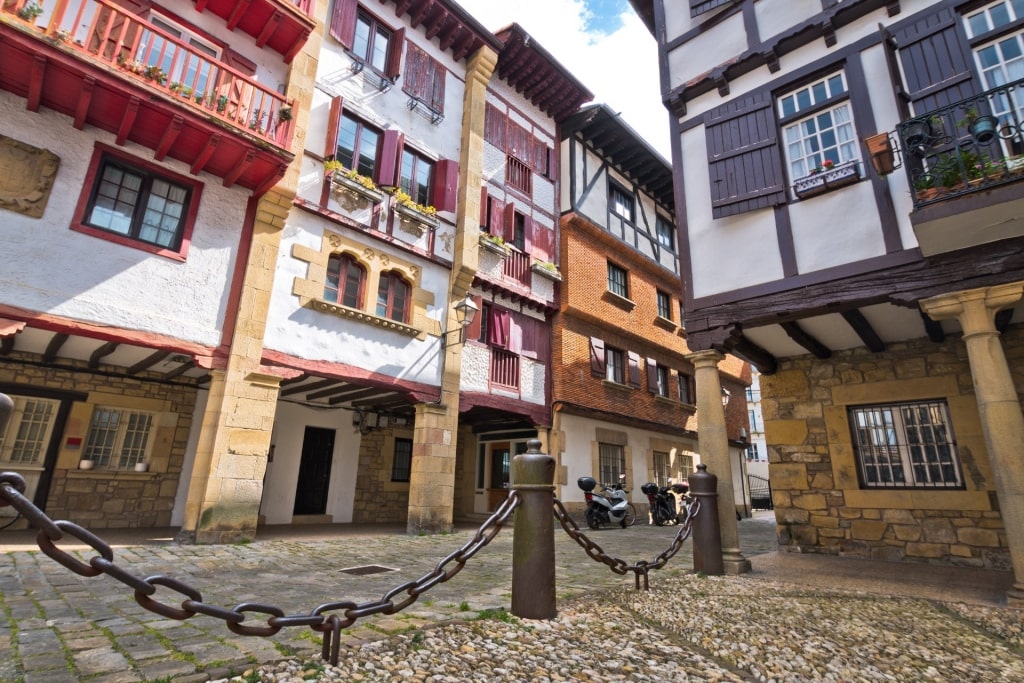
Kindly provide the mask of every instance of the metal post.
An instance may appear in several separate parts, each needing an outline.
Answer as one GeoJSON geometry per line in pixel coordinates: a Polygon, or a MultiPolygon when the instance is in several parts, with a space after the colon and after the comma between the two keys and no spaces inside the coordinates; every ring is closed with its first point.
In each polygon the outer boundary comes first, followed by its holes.
{"type": "Polygon", "coordinates": [[[537,438],[528,441],[528,452],[513,457],[511,471],[511,488],[519,493],[521,501],[515,512],[513,544],[511,612],[516,616],[529,619],[554,619],[557,613],[555,599],[554,515],[553,511],[555,460],[540,451],[541,443],[537,438]]]}
{"type": "Polygon", "coordinates": [[[688,476],[690,492],[700,503],[699,511],[693,521],[694,525],[692,534],[694,571],[710,575],[724,575],[724,567],[718,509],[717,476],[707,473],[707,466],[702,463],[696,466],[698,471],[688,476]]]}

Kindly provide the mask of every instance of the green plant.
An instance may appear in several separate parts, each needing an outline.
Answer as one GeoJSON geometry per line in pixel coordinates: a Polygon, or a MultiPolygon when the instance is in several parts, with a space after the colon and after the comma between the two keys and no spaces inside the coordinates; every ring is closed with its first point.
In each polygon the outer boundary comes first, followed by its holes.
{"type": "Polygon", "coordinates": [[[173,82],[167,87],[171,92],[176,93],[180,92],[182,88],[182,84],[178,82],[173,82]]]}
{"type": "Polygon", "coordinates": [[[343,164],[339,161],[332,159],[324,162],[324,168],[325,174],[331,173],[335,173],[343,170],[344,168],[343,164]]]}
{"type": "Polygon", "coordinates": [[[146,79],[156,81],[157,83],[162,85],[165,81],[167,77],[166,73],[158,66],[154,65],[150,65],[145,67],[142,74],[146,79]]]}
{"type": "Polygon", "coordinates": [[[283,107],[278,110],[278,117],[280,121],[288,121],[292,119],[293,113],[291,107],[283,107]]]}
{"type": "Polygon", "coordinates": [[[462,601],[459,605],[459,611],[462,612],[470,611],[470,606],[468,602],[466,601],[462,601]]]}
{"type": "Polygon", "coordinates": [[[377,190],[379,189],[374,181],[369,177],[361,175],[354,169],[345,169],[342,174],[345,178],[349,179],[366,188],[372,190],[377,190]]]}
{"type": "MultiPolygon", "coordinates": [[[[256,110],[252,115],[250,119],[249,126],[251,130],[262,129],[263,121],[266,115],[262,110],[256,110]]],[[[220,107],[220,103],[218,99],[218,112],[223,111],[220,107]]]]}
{"type": "Polygon", "coordinates": [[[514,619],[512,614],[503,609],[486,609],[478,613],[478,620],[485,620],[485,619],[501,621],[507,623],[512,623],[514,619]]]}
{"type": "Polygon", "coordinates": [[[45,11],[39,3],[33,2],[22,6],[17,12],[18,17],[26,21],[33,21],[41,15],[45,11]]]}
{"type": "Polygon", "coordinates": [[[558,272],[558,267],[554,263],[546,261],[536,261],[535,265],[545,270],[556,273],[558,272]]]}
{"type": "Polygon", "coordinates": [[[204,102],[205,98],[206,97],[205,92],[197,92],[194,94],[194,98],[197,103],[201,104],[204,102]]]}
{"type": "Polygon", "coordinates": [[[435,216],[437,212],[436,208],[432,206],[419,204],[413,200],[409,194],[400,189],[395,191],[394,196],[398,204],[428,216],[435,216]]]}
{"type": "Polygon", "coordinates": [[[960,127],[967,128],[979,118],[979,113],[975,107],[970,107],[965,110],[964,117],[957,122],[957,126],[960,127]]]}
{"type": "Polygon", "coordinates": [[[831,159],[824,159],[820,164],[811,170],[811,174],[818,174],[833,169],[835,164],[831,159]]]}
{"type": "Polygon", "coordinates": [[[506,246],[504,238],[500,235],[492,234],[488,232],[481,232],[481,238],[498,245],[504,247],[506,246]]]}
{"type": "Polygon", "coordinates": [[[225,110],[229,101],[228,97],[224,95],[216,97],[216,111],[219,113],[223,113],[225,110]]]}

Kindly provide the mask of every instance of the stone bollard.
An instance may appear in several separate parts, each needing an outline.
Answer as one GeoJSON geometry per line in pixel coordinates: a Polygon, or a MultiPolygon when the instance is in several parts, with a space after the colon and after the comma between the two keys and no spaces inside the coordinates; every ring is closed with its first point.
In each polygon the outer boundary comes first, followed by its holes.
{"type": "Polygon", "coordinates": [[[552,457],[540,451],[541,442],[535,438],[528,442],[528,452],[514,456],[511,466],[511,488],[521,496],[521,502],[515,512],[513,546],[511,611],[516,616],[529,619],[552,619],[556,616],[555,589],[554,514],[553,510],[555,461],[552,457]]]}
{"type": "Polygon", "coordinates": [[[724,575],[724,568],[718,510],[717,475],[707,474],[707,466],[702,463],[696,466],[698,471],[688,476],[690,492],[700,503],[699,511],[694,520],[692,535],[694,571],[709,575],[724,575]]]}

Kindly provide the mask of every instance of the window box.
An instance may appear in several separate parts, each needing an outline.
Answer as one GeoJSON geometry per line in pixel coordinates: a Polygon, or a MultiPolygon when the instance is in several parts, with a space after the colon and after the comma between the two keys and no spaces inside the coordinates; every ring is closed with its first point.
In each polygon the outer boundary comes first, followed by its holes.
{"type": "Polygon", "coordinates": [[[342,171],[335,171],[331,179],[333,184],[339,189],[344,192],[375,204],[382,202],[384,197],[384,192],[377,188],[372,188],[358,181],[357,179],[349,177],[342,171]]]}
{"type": "Polygon", "coordinates": [[[508,256],[508,247],[502,237],[493,236],[488,233],[481,233],[480,238],[480,245],[486,250],[503,257],[508,256]]]}
{"type": "Polygon", "coordinates": [[[553,281],[559,282],[563,279],[557,267],[553,263],[537,261],[531,265],[531,271],[536,274],[553,281]]]}
{"type": "Polygon", "coordinates": [[[420,211],[408,205],[396,202],[394,206],[394,210],[398,217],[403,228],[421,236],[429,229],[435,229],[438,225],[438,220],[436,217],[420,211]]]}
{"type": "Polygon", "coordinates": [[[812,197],[857,182],[860,178],[859,161],[852,161],[836,166],[829,170],[817,172],[796,181],[793,186],[794,193],[801,199],[812,197]]]}

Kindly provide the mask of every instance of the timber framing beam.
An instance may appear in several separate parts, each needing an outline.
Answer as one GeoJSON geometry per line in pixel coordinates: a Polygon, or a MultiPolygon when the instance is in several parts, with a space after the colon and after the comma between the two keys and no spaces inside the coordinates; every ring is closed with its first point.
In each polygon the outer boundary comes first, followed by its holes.
{"type": "Polygon", "coordinates": [[[875,353],[879,353],[885,350],[885,345],[873,328],[870,323],[859,310],[842,311],[841,315],[861,339],[869,350],[875,353]]]}
{"type": "Polygon", "coordinates": [[[810,334],[800,327],[798,323],[793,321],[781,323],[781,326],[788,336],[805,349],[820,359],[828,359],[832,354],[831,350],[810,334]]]}

